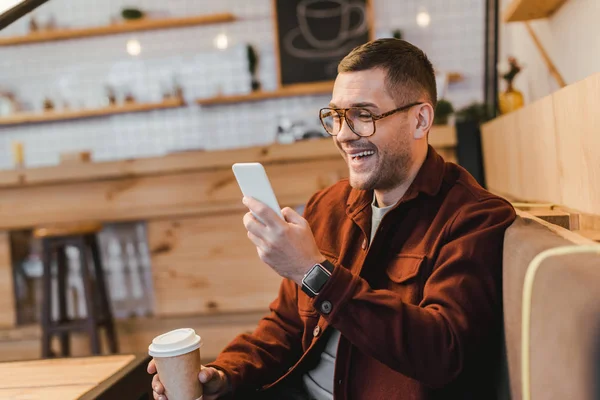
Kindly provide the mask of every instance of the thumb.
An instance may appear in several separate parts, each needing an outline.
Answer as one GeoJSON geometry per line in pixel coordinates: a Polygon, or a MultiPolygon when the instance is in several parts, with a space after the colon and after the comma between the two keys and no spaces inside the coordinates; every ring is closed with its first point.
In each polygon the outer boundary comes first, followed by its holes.
{"type": "Polygon", "coordinates": [[[286,208],[282,209],[282,214],[287,223],[288,222],[294,224],[301,225],[305,223],[305,219],[293,209],[289,207],[284,207],[286,208]]]}

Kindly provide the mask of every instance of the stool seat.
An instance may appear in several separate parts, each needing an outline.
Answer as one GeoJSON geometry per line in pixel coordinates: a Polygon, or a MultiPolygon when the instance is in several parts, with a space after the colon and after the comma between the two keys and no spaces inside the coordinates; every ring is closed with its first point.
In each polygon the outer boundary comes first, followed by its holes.
{"type": "Polygon", "coordinates": [[[102,224],[95,222],[82,222],[80,223],[50,225],[37,227],[33,232],[33,236],[40,239],[44,238],[59,237],[94,234],[100,232],[102,229],[102,224]]]}

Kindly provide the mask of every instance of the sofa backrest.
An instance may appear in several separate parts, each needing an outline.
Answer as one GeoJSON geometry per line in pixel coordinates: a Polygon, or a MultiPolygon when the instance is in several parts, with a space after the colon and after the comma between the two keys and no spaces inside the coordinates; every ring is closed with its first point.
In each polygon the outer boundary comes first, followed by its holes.
{"type": "MultiPolygon", "coordinates": [[[[528,268],[536,256],[550,249],[576,245],[589,245],[593,242],[560,227],[547,223],[524,212],[517,211],[518,216],[512,225],[506,230],[503,259],[503,295],[504,317],[504,329],[510,398],[517,400],[522,399],[522,322],[523,292],[525,279],[528,268]]],[[[537,301],[543,301],[536,296],[533,310],[538,317],[537,301]]]]}

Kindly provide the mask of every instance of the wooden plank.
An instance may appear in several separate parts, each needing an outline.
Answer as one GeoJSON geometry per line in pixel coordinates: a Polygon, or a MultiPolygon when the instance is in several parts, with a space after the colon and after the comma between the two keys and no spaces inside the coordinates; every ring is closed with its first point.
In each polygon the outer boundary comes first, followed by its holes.
{"type": "MultiPolygon", "coordinates": [[[[506,141],[503,146],[509,146],[511,150],[518,158],[518,169],[510,169],[510,173],[518,175],[520,182],[513,194],[533,202],[551,202],[560,204],[562,200],[560,192],[558,160],[557,159],[556,134],[553,113],[553,106],[551,97],[546,97],[535,102],[522,109],[508,115],[506,119],[514,119],[514,125],[510,128],[503,129],[506,141]],[[515,129],[509,134],[508,129],[515,129]]],[[[518,179],[513,177],[512,182],[518,179]]]]}
{"type": "Polygon", "coordinates": [[[27,388],[0,389],[0,399],[23,400],[72,400],[77,399],[95,386],[92,384],[82,384],[80,385],[64,385],[56,387],[45,387],[37,388],[33,387],[27,388]]]}
{"type": "MultiPolygon", "coordinates": [[[[204,363],[213,361],[226,345],[230,343],[237,335],[253,331],[261,318],[267,314],[268,310],[266,306],[259,311],[247,313],[204,315],[193,315],[181,317],[157,318],[135,318],[116,321],[117,333],[121,353],[142,354],[147,353],[148,347],[154,337],[171,330],[183,327],[192,327],[202,338],[203,344],[201,350],[201,355],[204,363]]],[[[40,357],[41,351],[41,333],[38,325],[0,330],[0,361],[36,359],[40,357]]],[[[73,334],[72,343],[72,355],[78,357],[90,355],[89,339],[85,334],[73,334]]],[[[55,349],[59,349],[57,340],[53,344],[55,349]]],[[[106,351],[107,345],[101,348],[106,351]]]]}
{"type": "Polygon", "coordinates": [[[329,138],[302,141],[287,145],[276,144],[235,149],[212,151],[194,151],[175,153],[166,156],[107,162],[81,164],[76,166],[68,165],[27,169],[23,171],[0,171],[0,188],[20,187],[33,185],[67,183],[118,178],[131,178],[149,175],[168,174],[201,170],[212,170],[222,168],[230,168],[234,162],[243,162],[280,163],[328,158],[341,160],[338,150],[329,138]]]}
{"type": "Polygon", "coordinates": [[[586,238],[592,240],[596,242],[600,242],[600,230],[575,230],[573,232],[586,238]]]}
{"type": "Polygon", "coordinates": [[[593,241],[578,234],[568,230],[560,226],[553,224],[535,216],[528,212],[520,210],[516,210],[516,214],[521,217],[526,219],[530,219],[544,226],[553,232],[574,244],[585,245],[594,244],[593,241]]]}
{"type": "Polygon", "coordinates": [[[550,16],[560,8],[567,0],[513,0],[507,7],[503,15],[504,22],[526,21],[535,19],[546,18],[550,16]]]}
{"type": "Polygon", "coordinates": [[[144,112],[153,110],[177,108],[185,105],[184,100],[179,98],[170,98],[157,103],[133,103],[104,107],[96,109],[69,110],[61,111],[49,111],[41,113],[18,113],[8,116],[0,117],[0,126],[7,126],[60,121],[89,118],[113,115],[129,113],[144,112]]]}
{"type": "MultiPolygon", "coordinates": [[[[231,169],[227,168],[214,171],[196,172],[105,181],[83,182],[59,187],[49,186],[37,186],[18,188],[4,191],[0,197],[0,229],[24,228],[47,224],[92,221],[129,221],[242,210],[241,194],[231,169]]],[[[305,203],[313,193],[334,183],[347,175],[347,167],[344,161],[339,157],[334,160],[321,160],[284,164],[271,164],[265,166],[281,206],[305,203]]]]}
{"type": "Polygon", "coordinates": [[[571,229],[571,221],[570,214],[566,212],[558,210],[530,210],[529,213],[545,221],[562,227],[566,229],[571,229]]]}
{"type": "Polygon", "coordinates": [[[560,73],[551,59],[537,35],[533,29],[529,22],[525,22],[525,27],[533,41],[549,71],[560,87],[562,88],[566,86],[566,82],[560,73]]]}
{"type": "MultiPolygon", "coordinates": [[[[336,147],[329,138],[302,141],[287,145],[281,144],[276,144],[235,149],[212,151],[194,151],[175,153],[161,157],[144,158],[109,162],[85,163],[74,165],[60,165],[49,167],[27,169],[22,171],[12,170],[0,171],[0,190],[6,188],[65,183],[70,183],[121,178],[131,178],[151,175],[170,174],[202,170],[213,170],[223,168],[229,169],[234,162],[284,163],[322,159],[342,160],[336,147]]],[[[435,148],[443,148],[447,146],[456,147],[456,134],[446,127],[434,128],[430,133],[430,141],[435,148]]]]}
{"type": "Polygon", "coordinates": [[[16,314],[15,297],[13,283],[13,275],[11,259],[11,255],[10,236],[8,232],[0,232],[0,327],[12,327],[16,325],[16,314]]]}
{"type": "Polygon", "coordinates": [[[557,138],[559,181],[561,190],[562,204],[585,213],[600,215],[600,112],[600,74],[596,74],[588,78],[567,87],[557,92],[552,95],[555,119],[557,138]]]}
{"type": "Polygon", "coordinates": [[[243,211],[234,214],[207,216],[202,218],[155,221],[148,222],[148,237],[152,260],[152,270],[155,302],[154,313],[159,316],[214,313],[219,312],[243,312],[265,309],[271,301],[275,299],[282,278],[259,259],[255,247],[247,237],[246,231],[242,223],[243,211]]]}
{"type": "Polygon", "coordinates": [[[482,147],[486,186],[493,192],[502,194],[512,198],[520,198],[520,194],[522,186],[522,170],[520,152],[519,148],[514,144],[520,142],[517,129],[517,119],[513,113],[500,117],[487,123],[482,126],[482,147]]]}
{"type": "Polygon", "coordinates": [[[233,104],[243,102],[251,102],[277,98],[323,94],[331,94],[333,87],[333,81],[327,81],[325,82],[320,82],[303,84],[291,85],[272,91],[258,91],[247,94],[240,95],[218,96],[209,98],[205,98],[196,100],[196,103],[203,106],[233,104]]]}
{"type": "Polygon", "coordinates": [[[74,29],[58,29],[35,32],[22,36],[4,37],[0,38],[0,46],[7,46],[74,39],[97,36],[102,36],[132,32],[183,27],[228,22],[236,20],[232,13],[218,13],[218,14],[162,19],[156,19],[146,18],[136,21],[130,21],[104,26],[74,29]]]}
{"type": "Polygon", "coordinates": [[[81,385],[88,384],[93,387],[110,376],[133,360],[136,356],[130,355],[113,355],[115,356],[73,358],[53,359],[0,363],[0,373],[5,377],[0,384],[0,389],[25,388],[33,386],[31,377],[35,377],[34,385],[38,387],[69,385],[81,385]]]}

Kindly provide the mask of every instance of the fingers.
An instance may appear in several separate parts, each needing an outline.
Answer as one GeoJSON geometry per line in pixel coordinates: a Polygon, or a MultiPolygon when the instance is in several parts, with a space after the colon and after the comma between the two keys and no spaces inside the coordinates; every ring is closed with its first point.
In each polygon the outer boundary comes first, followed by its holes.
{"type": "Polygon", "coordinates": [[[252,212],[249,212],[244,215],[243,219],[243,223],[247,231],[254,233],[256,235],[260,235],[261,232],[264,232],[265,226],[254,216],[252,212]]]}
{"type": "Polygon", "coordinates": [[[216,369],[211,367],[202,367],[201,371],[198,377],[204,388],[204,398],[210,400],[212,397],[209,395],[218,395],[214,398],[218,398],[218,396],[223,395],[226,389],[227,385],[226,379],[224,374],[216,369]]]}
{"type": "Polygon", "coordinates": [[[147,367],[147,372],[150,374],[154,374],[157,372],[155,362],[153,358],[149,363],[147,367]]]}
{"type": "Polygon", "coordinates": [[[256,199],[249,197],[244,197],[242,201],[256,216],[268,226],[278,225],[284,222],[278,215],[275,211],[273,211],[270,207],[256,199]]]}
{"type": "Polygon", "coordinates": [[[152,380],[152,387],[154,392],[159,395],[163,395],[165,391],[165,389],[161,382],[160,381],[158,375],[154,375],[153,379],[152,380]]]}
{"type": "Polygon", "coordinates": [[[199,379],[202,384],[209,382],[214,376],[216,372],[214,368],[201,366],[201,371],[199,374],[199,379]]]}
{"type": "Polygon", "coordinates": [[[303,227],[306,223],[306,220],[299,214],[293,209],[289,207],[284,207],[286,208],[282,209],[282,213],[285,219],[285,221],[298,225],[303,225],[303,227]]]}

